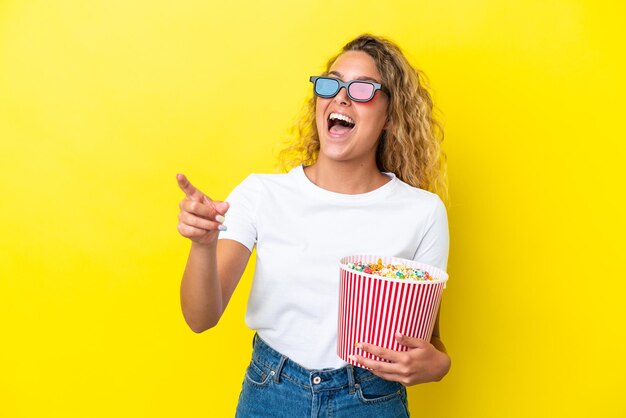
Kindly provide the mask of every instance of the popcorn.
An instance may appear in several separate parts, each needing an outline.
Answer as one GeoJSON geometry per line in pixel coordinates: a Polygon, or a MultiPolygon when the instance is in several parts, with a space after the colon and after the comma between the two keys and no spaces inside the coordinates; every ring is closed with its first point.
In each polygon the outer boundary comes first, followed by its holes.
{"type": "Polygon", "coordinates": [[[396,264],[383,264],[381,259],[379,258],[376,264],[364,263],[360,261],[352,262],[348,262],[345,266],[349,269],[364,273],[382,277],[407,280],[430,281],[437,280],[437,278],[431,276],[427,271],[415,268],[411,268],[402,263],[396,264]]]}

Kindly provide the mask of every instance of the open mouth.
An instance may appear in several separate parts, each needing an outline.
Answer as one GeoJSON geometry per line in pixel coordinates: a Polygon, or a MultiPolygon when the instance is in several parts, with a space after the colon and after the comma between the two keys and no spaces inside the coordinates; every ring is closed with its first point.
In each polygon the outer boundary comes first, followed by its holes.
{"type": "Polygon", "coordinates": [[[349,132],[355,127],[355,123],[353,119],[345,115],[337,113],[331,113],[328,118],[328,128],[330,133],[336,135],[343,135],[349,132]]]}

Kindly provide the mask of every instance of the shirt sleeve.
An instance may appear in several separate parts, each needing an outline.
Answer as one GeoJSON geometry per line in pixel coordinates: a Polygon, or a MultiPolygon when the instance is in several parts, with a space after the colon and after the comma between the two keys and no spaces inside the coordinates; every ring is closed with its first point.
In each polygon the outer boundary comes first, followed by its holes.
{"type": "Polygon", "coordinates": [[[414,260],[420,262],[434,266],[446,271],[449,252],[449,234],[447,214],[445,206],[438,196],[435,201],[435,205],[425,229],[425,232],[415,254],[414,260]]]}
{"type": "Polygon", "coordinates": [[[229,239],[237,241],[244,245],[252,252],[257,240],[257,215],[258,202],[260,194],[260,185],[255,175],[250,175],[231,191],[226,200],[230,205],[229,209],[226,214],[224,224],[228,230],[220,232],[218,239],[229,239]]]}

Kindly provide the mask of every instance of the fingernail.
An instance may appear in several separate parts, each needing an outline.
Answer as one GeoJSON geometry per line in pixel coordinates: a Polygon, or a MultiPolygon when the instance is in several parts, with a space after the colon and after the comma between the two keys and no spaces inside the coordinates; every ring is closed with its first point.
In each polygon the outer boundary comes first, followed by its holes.
{"type": "Polygon", "coordinates": [[[349,359],[353,361],[357,361],[357,360],[355,355],[351,355],[350,354],[349,359]]]}
{"type": "Polygon", "coordinates": [[[362,349],[362,344],[359,342],[357,342],[353,345],[355,345],[355,347],[362,349]]]}
{"type": "Polygon", "coordinates": [[[220,215],[217,215],[216,217],[216,221],[220,223],[223,223],[225,219],[224,216],[220,215]]]}
{"type": "Polygon", "coordinates": [[[403,336],[400,332],[396,332],[396,334],[395,334],[397,338],[402,338],[403,336]]]}
{"type": "Polygon", "coordinates": [[[225,231],[227,230],[227,226],[223,225],[219,225],[218,228],[219,231],[225,231]]]}

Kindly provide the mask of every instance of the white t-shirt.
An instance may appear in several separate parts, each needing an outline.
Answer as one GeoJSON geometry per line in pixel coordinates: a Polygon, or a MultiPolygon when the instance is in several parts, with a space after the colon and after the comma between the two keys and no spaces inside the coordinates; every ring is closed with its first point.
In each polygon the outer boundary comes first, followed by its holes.
{"type": "Polygon", "coordinates": [[[448,223],[445,206],[436,194],[408,185],[391,173],[385,173],[391,180],[379,188],[367,193],[353,195],[336,193],[320,188],[307,178],[301,165],[286,174],[254,174],[249,176],[233,190],[226,200],[231,204],[225,222],[229,230],[221,232],[219,238],[238,241],[251,250],[256,246],[256,267],[245,318],[245,323],[273,348],[308,369],[339,368],[347,364],[336,355],[339,276],[339,259],[347,255],[366,254],[399,257],[423,262],[446,270],[449,247],[448,223]]]}

